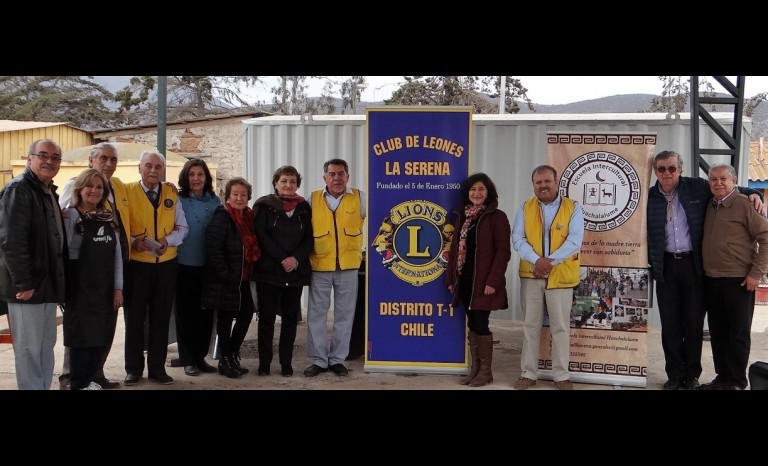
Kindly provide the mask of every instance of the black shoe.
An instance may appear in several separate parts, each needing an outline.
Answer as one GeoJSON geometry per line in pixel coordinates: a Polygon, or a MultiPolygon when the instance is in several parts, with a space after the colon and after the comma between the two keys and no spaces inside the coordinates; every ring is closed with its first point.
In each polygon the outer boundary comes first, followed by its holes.
{"type": "Polygon", "coordinates": [[[331,370],[338,376],[347,376],[348,374],[348,370],[343,364],[339,363],[330,366],[330,370],[331,370]]]}
{"type": "Polygon", "coordinates": [[[266,365],[259,365],[257,370],[257,374],[260,376],[266,376],[270,375],[270,366],[266,365]]]}
{"type": "Polygon", "coordinates": [[[202,359],[200,360],[199,360],[197,364],[196,363],[198,369],[202,372],[209,373],[213,373],[217,372],[217,368],[209,364],[204,360],[206,359],[202,359]]]}
{"type": "Polygon", "coordinates": [[[682,388],[682,384],[680,380],[673,379],[669,379],[668,381],[663,384],[663,389],[666,390],[679,390],[682,388]]]}
{"type": "Polygon", "coordinates": [[[163,385],[169,385],[174,383],[174,379],[166,374],[161,374],[157,375],[149,376],[148,379],[149,381],[163,385]]]}
{"type": "Polygon", "coordinates": [[[281,375],[284,377],[292,377],[293,375],[293,370],[292,366],[288,365],[282,365],[281,368],[281,375]]]}
{"type": "Polygon", "coordinates": [[[241,365],[241,357],[239,352],[235,352],[237,353],[234,353],[234,361],[237,371],[242,375],[247,374],[250,370],[242,366],[241,365]]]}
{"type": "Polygon", "coordinates": [[[180,367],[185,366],[180,358],[174,358],[170,360],[170,362],[169,366],[172,367],[180,367]]]}
{"type": "Polygon", "coordinates": [[[700,381],[699,383],[698,378],[694,377],[692,378],[686,379],[683,384],[683,388],[686,390],[699,390],[701,386],[700,381]]]}
{"type": "Polygon", "coordinates": [[[731,384],[729,383],[720,376],[716,376],[711,382],[703,384],[700,387],[701,390],[722,390],[727,389],[731,384]]]}
{"type": "Polygon", "coordinates": [[[303,374],[307,377],[315,377],[321,373],[324,372],[328,371],[328,368],[324,368],[319,366],[315,364],[313,364],[304,370],[303,374]]]}
{"type": "Polygon", "coordinates": [[[196,365],[188,365],[184,367],[184,371],[186,375],[191,376],[199,376],[200,372],[196,365]]]}
{"type": "Polygon", "coordinates": [[[358,359],[363,356],[364,353],[350,353],[345,359],[345,361],[349,361],[358,359]]]}
{"type": "Polygon", "coordinates": [[[129,386],[135,385],[139,383],[142,377],[136,374],[128,373],[130,374],[127,374],[124,380],[124,385],[129,386]]]}
{"type": "Polygon", "coordinates": [[[121,386],[120,382],[116,381],[111,381],[105,377],[103,378],[93,380],[93,382],[99,385],[104,389],[116,389],[121,387],[121,386]]]}

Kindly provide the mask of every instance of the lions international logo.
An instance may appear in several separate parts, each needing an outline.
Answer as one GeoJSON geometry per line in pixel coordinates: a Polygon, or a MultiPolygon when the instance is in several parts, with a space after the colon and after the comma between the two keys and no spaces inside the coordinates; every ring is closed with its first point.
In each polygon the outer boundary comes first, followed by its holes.
{"type": "Polygon", "coordinates": [[[640,194],[640,184],[638,174],[632,165],[624,158],[614,153],[597,151],[584,154],[572,161],[564,171],[560,180],[559,191],[561,195],[577,200],[582,204],[586,230],[595,231],[607,231],[617,228],[631,218],[638,206],[640,194]]]}
{"type": "Polygon", "coordinates": [[[415,286],[421,286],[440,277],[447,266],[447,258],[453,236],[454,227],[447,222],[447,212],[443,207],[430,201],[418,200],[411,200],[399,204],[392,208],[389,215],[384,218],[377,235],[371,244],[382,256],[382,265],[387,268],[400,279],[415,286]]]}

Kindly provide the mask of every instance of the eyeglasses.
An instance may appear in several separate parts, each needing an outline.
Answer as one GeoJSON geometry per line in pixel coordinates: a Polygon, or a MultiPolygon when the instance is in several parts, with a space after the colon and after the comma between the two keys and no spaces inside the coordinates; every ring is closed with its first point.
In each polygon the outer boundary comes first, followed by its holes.
{"type": "Polygon", "coordinates": [[[61,162],[62,158],[59,154],[55,154],[51,155],[45,152],[39,152],[41,153],[33,154],[29,154],[32,155],[36,156],[42,161],[49,161],[52,163],[56,164],[61,162]]]}
{"type": "Polygon", "coordinates": [[[656,171],[663,174],[668,170],[670,174],[674,174],[677,171],[678,167],[676,166],[671,166],[667,167],[663,166],[656,166],[656,171]]]}

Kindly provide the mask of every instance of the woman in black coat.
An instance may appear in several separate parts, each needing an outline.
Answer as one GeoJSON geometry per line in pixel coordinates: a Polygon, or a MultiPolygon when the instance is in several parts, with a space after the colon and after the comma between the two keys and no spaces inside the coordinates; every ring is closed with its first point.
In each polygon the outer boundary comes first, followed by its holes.
{"type": "Polygon", "coordinates": [[[211,221],[206,229],[206,268],[202,304],[203,308],[217,310],[217,333],[220,349],[219,374],[232,378],[236,378],[249,371],[240,365],[240,348],[246,335],[255,310],[250,288],[250,271],[253,264],[258,261],[261,253],[257,239],[253,229],[253,210],[247,206],[253,192],[250,183],[242,177],[235,177],[226,184],[225,191],[226,204],[217,208],[211,221]]]}
{"type": "Polygon", "coordinates": [[[254,265],[252,279],[256,281],[259,312],[258,329],[259,375],[269,375],[273,352],[274,325],[277,313],[281,314],[281,325],[279,345],[279,359],[282,375],[288,377],[293,376],[292,357],[297,325],[301,309],[301,297],[304,286],[309,286],[311,270],[309,256],[313,243],[310,206],[303,197],[296,194],[301,184],[301,176],[293,166],[284,166],[277,169],[272,177],[275,193],[259,198],[253,206],[256,211],[255,228],[262,252],[262,258],[254,265]]]}
{"type": "Polygon", "coordinates": [[[472,366],[468,375],[459,382],[473,387],[480,387],[492,382],[492,334],[489,328],[489,320],[491,311],[508,308],[505,273],[511,256],[511,227],[506,213],[498,208],[498,193],[492,180],[483,172],[472,175],[463,182],[461,190],[462,204],[458,210],[455,231],[450,251],[446,277],[446,283],[453,296],[453,307],[463,304],[466,311],[471,362],[472,366]]]}

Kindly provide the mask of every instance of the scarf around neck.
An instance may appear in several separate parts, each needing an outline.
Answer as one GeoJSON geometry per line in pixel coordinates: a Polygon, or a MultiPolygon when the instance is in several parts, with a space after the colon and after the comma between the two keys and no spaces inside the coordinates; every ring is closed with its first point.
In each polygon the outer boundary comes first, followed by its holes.
{"type": "Polygon", "coordinates": [[[257,261],[260,256],[260,248],[258,244],[257,238],[253,230],[254,221],[253,210],[247,206],[242,212],[237,211],[228,201],[225,205],[228,212],[234,221],[245,250],[245,255],[244,260],[247,264],[251,264],[257,261]]]}
{"type": "Polygon", "coordinates": [[[298,204],[305,201],[304,197],[297,195],[291,197],[283,196],[277,196],[282,201],[283,211],[287,213],[295,209],[298,204]]]}
{"type": "Polygon", "coordinates": [[[483,204],[478,206],[474,205],[469,205],[465,206],[465,215],[466,217],[460,231],[460,238],[457,259],[457,263],[459,274],[461,274],[462,269],[466,261],[467,241],[467,237],[470,226],[475,223],[480,212],[484,211],[487,205],[483,204]]]}

